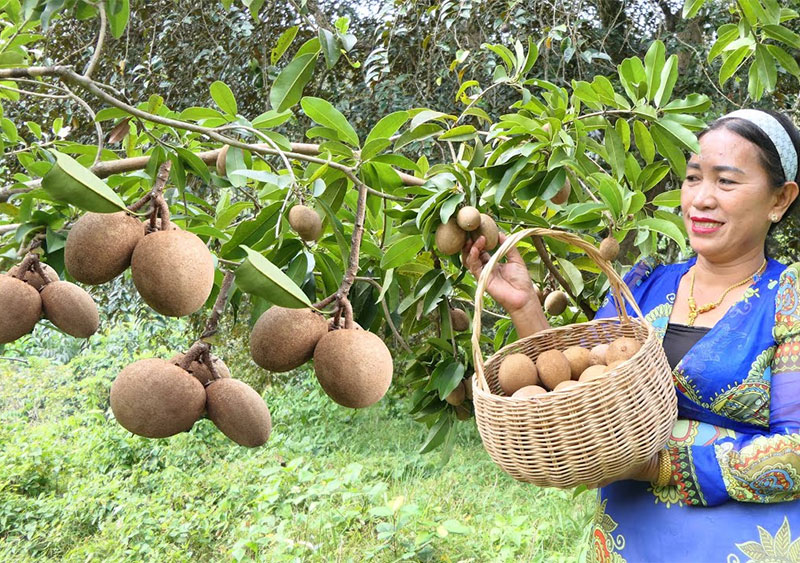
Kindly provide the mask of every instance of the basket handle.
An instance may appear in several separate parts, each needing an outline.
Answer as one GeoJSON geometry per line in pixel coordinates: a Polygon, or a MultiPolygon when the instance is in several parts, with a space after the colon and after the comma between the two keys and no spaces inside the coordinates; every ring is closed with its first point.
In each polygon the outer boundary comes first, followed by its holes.
{"type": "Polygon", "coordinates": [[[481,315],[483,308],[483,297],[491,274],[499,261],[521,240],[529,236],[547,236],[578,247],[586,251],[587,255],[599,266],[610,282],[612,295],[618,315],[623,323],[631,322],[624,304],[626,300],[640,319],[644,317],[630,290],[608,261],[601,256],[597,247],[574,234],[545,228],[528,228],[507,236],[505,241],[485,265],[479,278],[475,294],[472,342],[473,359],[474,369],[479,386],[485,391],[489,390],[484,371],[484,363],[480,348],[481,324],[481,315]]]}

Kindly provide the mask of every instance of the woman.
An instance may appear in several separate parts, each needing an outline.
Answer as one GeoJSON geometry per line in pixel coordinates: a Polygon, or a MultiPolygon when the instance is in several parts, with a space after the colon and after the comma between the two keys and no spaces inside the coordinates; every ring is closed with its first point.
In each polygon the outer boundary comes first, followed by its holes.
{"type": "MultiPolygon", "coordinates": [[[[644,314],[663,340],[678,395],[679,418],[667,447],[642,466],[632,467],[625,478],[601,487],[593,531],[594,553],[596,561],[679,562],[800,561],[800,470],[800,263],[787,267],[764,256],[765,242],[769,228],[783,217],[797,199],[800,134],[786,116],[758,110],[738,110],[719,119],[699,135],[700,152],[690,157],[681,193],[681,210],[695,257],[684,263],[658,266],[639,263],[624,277],[644,314]]],[[[505,263],[498,265],[486,291],[508,311],[521,337],[549,327],[519,252],[511,250],[505,263]]],[[[477,278],[489,257],[482,238],[464,247],[464,262],[477,278]]],[[[613,304],[605,303],[597,317],[614,316],[613,304]]]]}

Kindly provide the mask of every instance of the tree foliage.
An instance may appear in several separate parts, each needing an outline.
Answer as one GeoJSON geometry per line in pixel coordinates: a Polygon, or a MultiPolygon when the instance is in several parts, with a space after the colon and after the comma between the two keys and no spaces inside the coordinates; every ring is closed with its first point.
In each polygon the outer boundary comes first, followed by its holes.
{"type": "MultiPolygon", "coordinates": [[[[476,284],[455,256],[439,255],[432,234],[464,204],[477,206],[509,231],[529,226],[571,230],[592,241],[611,235],[623,243],[619,266],[650,256],[671,260],[687,252],[685,229],[675,210],[687,152],[698,150],[695,135],[716,114],[740,104],[774,106],[796,112],[798,13],[774,0],[743,0],[730,4],[691,0],[684,6],[607,0],[594,3],[480,2],[263,3],[257,0],[208,6],[187,2],[8,0],[0,3],[4,29],[0,37],[0,136],[6,185],[0,193],[0,256],[13,262],[35,241],[47,262],[63,272],[63,246],[70,224],[99,199],[115,208],[131,204],[149,193],[164,162],[172,165],[165,197],[174,221],[202,238],[218,259],[217,287],[222,284],[222,269],[236,269],[238,288],[231,299],[235,311],[247,304],[252,320],[270,305],[335,304],[337,317],[349,301],[358,323],[392,341],[397,379],[411,394],[411,414],[431,429],[421,451],[452,448],[454,421],[470,412],[469,406],[453,407],[443,400],[473,371],[468,334],[452,330],[450,308],[471,308],[476,284]],[[323,237],[309,245],[288,228],[286,213],[300,201],[315,207],[324,219],[323,237]],[[57,165],[79,179],[68,194],[42,179],[57,165]],[[568,201],[558,205],[551,200],[568,181],[572,188],[568,201]],[[222,146],[230,147],[215,167],[222,146]]],[[[582,250],[551,240],[527,242],[520,247],[535,283],[547,291],[563,286],[574,302],[553,325],[590,319],[609,283],[582,250]]],[[[481,350],[487,355],[516,337],[509,319],[490,305],[481,350]]]]}

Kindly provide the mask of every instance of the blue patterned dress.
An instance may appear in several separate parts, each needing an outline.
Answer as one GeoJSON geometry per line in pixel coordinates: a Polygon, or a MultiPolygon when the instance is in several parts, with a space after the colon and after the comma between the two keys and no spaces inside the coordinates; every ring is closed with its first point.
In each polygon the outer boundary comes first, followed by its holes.
{"type": "MultiPolygon", "coordinates": [[[[745,294],[687,353],[672,372],[678,398],[679,417],[667,446],[677,486],[659,487],[641,481],[619,481],[600,489],[593,530],[594,561],[725,563],[800,561],[800,362],[800,263],[787,267],[770,259],[764,272],[747,290],[745,294]]],[[[685,263],[654,267],[640,262],[625,277],[643,313],[663,339],[681,277],[693,266],[695,258],[685,263]]],[[[605,303],[597,318],[616,315],[612,304],[605,303]]]]}

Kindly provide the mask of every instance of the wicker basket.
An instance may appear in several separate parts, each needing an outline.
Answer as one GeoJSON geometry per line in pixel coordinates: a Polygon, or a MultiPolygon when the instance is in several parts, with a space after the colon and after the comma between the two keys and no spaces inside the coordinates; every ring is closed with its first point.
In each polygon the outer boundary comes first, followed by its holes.
{"type": "Polygon", "coordinates": [[[474,364],[473,399],[477,424],[484,446],[494,462],[515,479],[541,486],[568,488],[582,483],[596,484],[619,477],[634,466],[645,462],[666,444],[677,416],[677,399],[665,353],[652,327],[643,317],[628,287],[593,245],[572,234],[540,228],[530,228],[511,235],[484,267],[477,286],[472,341],[474,364]],[[607,276],[610,282],[618,317],[544,330],[506,346],[484,363],[480,347],[481,314],[483,306],[483,296],[490,274],[500,259],[523,238],[528,236],[547,236],[582,248],[607,276]],[[589,348],[602,343],[609,343],[621,336],[632,337],[643,344],[635,355],[600,378],[560,391],[525,399],[505,397],[497,379],[499,366],[506,355],[521,352],[535,360],[541,352],[577,345],[589,348]],[[639,317],[633,319],[626,312],[623,299],[629,303],[639,317]]]}

